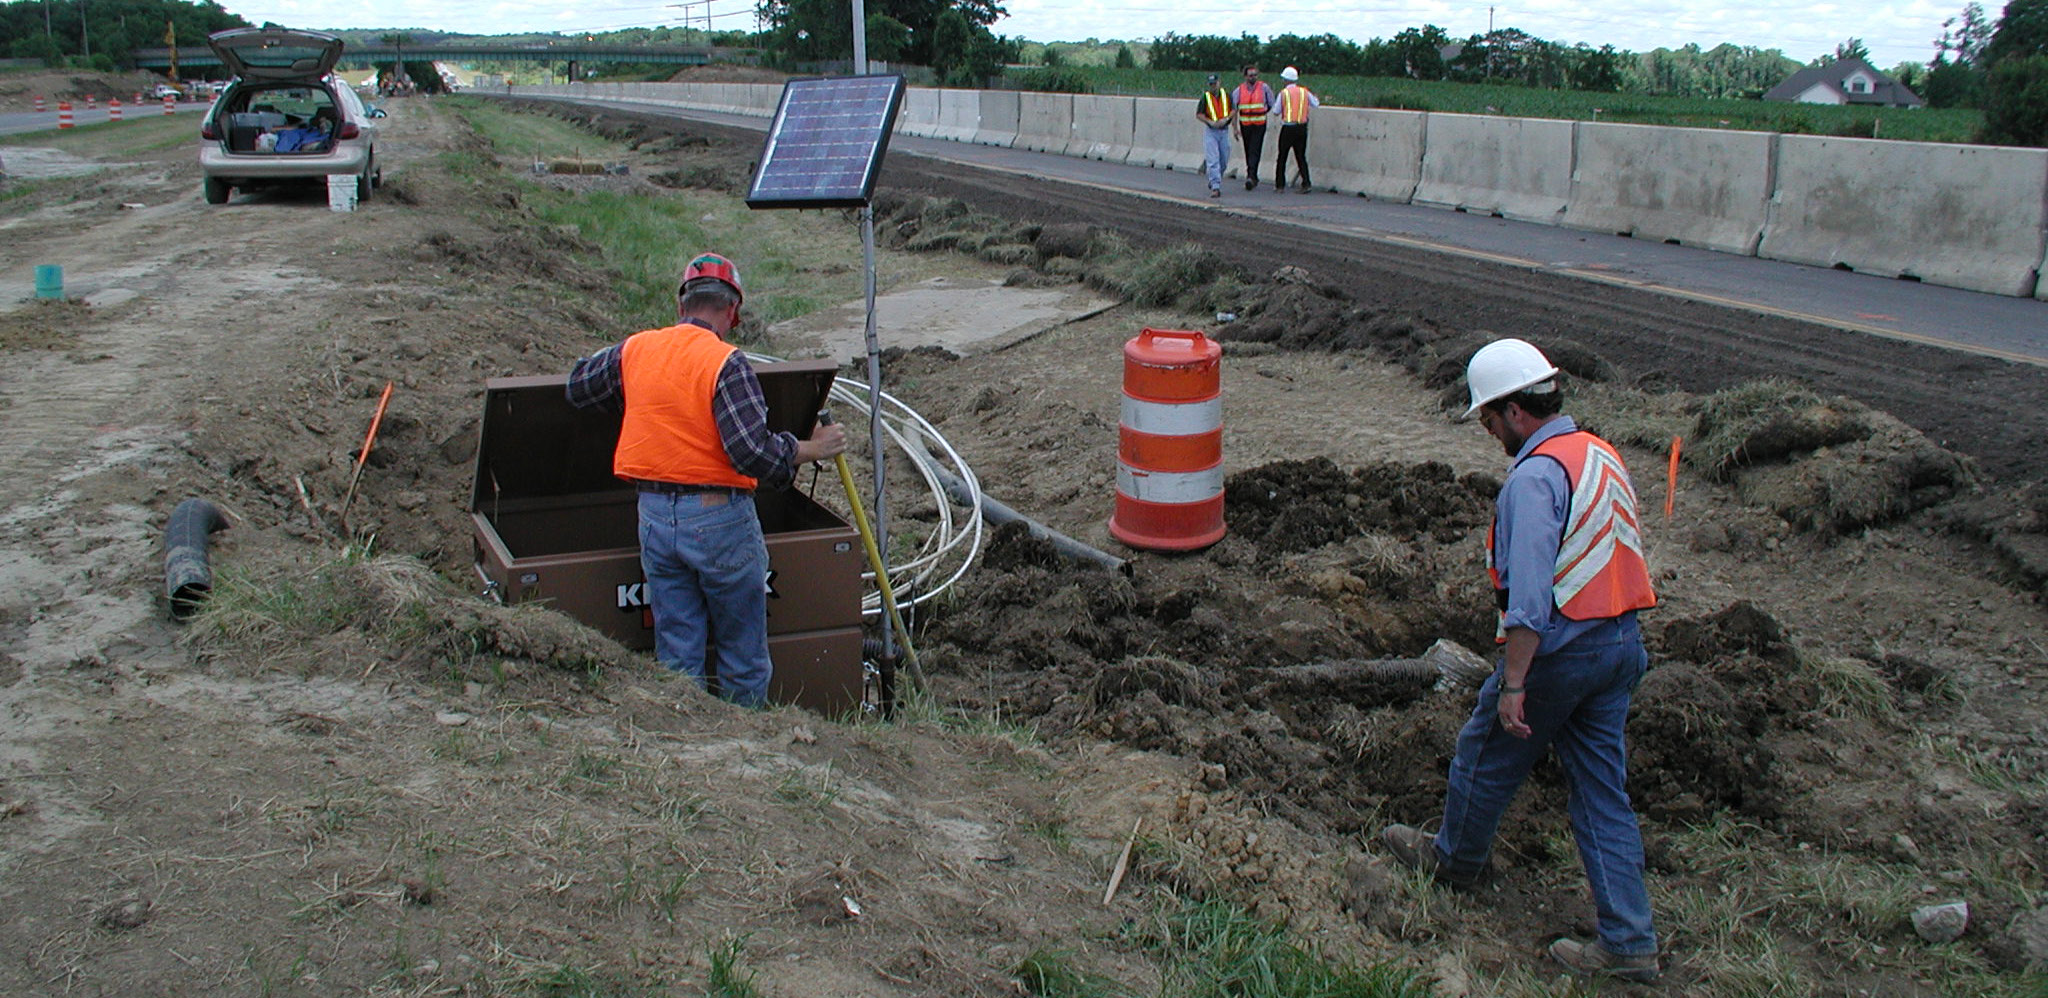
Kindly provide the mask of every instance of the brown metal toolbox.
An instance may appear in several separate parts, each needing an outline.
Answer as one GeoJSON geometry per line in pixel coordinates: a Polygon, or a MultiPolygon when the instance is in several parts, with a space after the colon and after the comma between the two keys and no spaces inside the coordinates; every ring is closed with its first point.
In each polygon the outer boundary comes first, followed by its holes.
{"type": "MultiPolygon", "coordinates": [[[[471,500],[475,565],[489,592],[507,604],[541,600],[634,649],[650,650],[655,642],[638,554],[636,489],[611,473],[621,418],[615,413],[571,407],[564,394],[565,374],[490,379],[487,383],[471,500]]],[[[794,488],[783,492],[759,491],[755,497],[769,552],[769,637],[774,669],[770,698],[831,715],[857,708],[862,692],[860,609],[862,558],[858,533],[840,517],[794,488]]],[[[755,365],[768,401],[770,427],[807,437],[833,380],[837,365],[824,360],[755,365]]]]}

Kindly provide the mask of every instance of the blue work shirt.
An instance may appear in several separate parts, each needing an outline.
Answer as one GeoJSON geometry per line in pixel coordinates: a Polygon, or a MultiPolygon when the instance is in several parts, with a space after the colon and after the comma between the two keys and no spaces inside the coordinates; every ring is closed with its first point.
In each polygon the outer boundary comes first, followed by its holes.
{"type": "Polygon", "coordinates": [[[1530,457],[1538,446],[1549,439],[1578,429],[1572,417],[1560,415],[1545,423],[1525,441],[1498,495],[1494,531],[1494,564],[1509,595],[1502,626],[1527,628],[1539,634],[1538,656],[1550,654],[1583,636],[1634,621],[1634,610],[1617,617],[1585,621],[1570,620],[1557,610],[1554,592],[1556,562],[1569,512],[1571,486],[1562,464],[1548,457],[1530,457]]]}

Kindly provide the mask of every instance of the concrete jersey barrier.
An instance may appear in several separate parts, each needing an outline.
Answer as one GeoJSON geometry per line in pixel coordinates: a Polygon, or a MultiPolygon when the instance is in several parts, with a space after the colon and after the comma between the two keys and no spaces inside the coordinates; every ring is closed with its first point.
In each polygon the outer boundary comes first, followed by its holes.
{"type": "Polygon", "coordinates": [[[922,137],[935,137],[939,124],[939,109],[940,95],[938,91],[916,88],[905,88],[894,129],[899,133],[922,137]]]}
{"type": "Polygon", "coordinates": [[[1125,160],[1126,164],[1174,170],[1200,171],[1204,167],[1203,127],[1194,117],[1194,101],[1168,98],[1133,98],[1133,127],[1132,148],[1125,160]]]}
{"type": "Polygon", "coordinates": [[[1417,112],[1324,106],[1312,115],[1310,123],[1309,162],[1312,175],[1321,186],[1389,201],[1408,202],[1413,198],[1420,179],[1428,114],[1417,112]]]}
{"type": "Polygon", "coordinates": [[[1845,266],[1858,272],[1915,278],[1938,284],[2008,295],[2037,295],[2045,229],[2048,224],[2048,150],[1789,135],[1778,136],[1776,200],[1757,254],[1765,258],[1823,266],[1845,266]]]}
{"type": "Polygon", "coordinates": [[[980,114],[980,93],[969,90],[939,90],[938,95],[938,122],[931,137],[959,142],[972,142],[979,128],[980,114]]]}
{"type": "Polygon", "coordinates": [[[1019,111],[1017,133],[1012,147],[1064,155],[1074,134],[1074,96],[1066,94],[1024,93],[1019,95],[1019,111]]]}
{"type": "Polygon", "coordinates": [[[1117,96],[1075,95],[1073,101],[1071,137],[1064,152],[1070,156],[1122,163],[1126,161],[1133,146],[1134,98],[1117,96]]]}
{"type": "Polygon", "coordinates": [[[979,95],[979,111],[977,129],[973,139],[976,144],[1010,147],[1015,145],[1019,132],[1021,108],[1020,94],[1012,91],[982,91],[979,95]]]}
{"type": "Polygon", "coordinates": [[[1572,175],[1571,196],[1562,223],[1569,227],[1625,235],[1754,256],[1763,232],[1772,191],[1772,137],[1771,133],[1582,122],[1578,127],[1576,162],[1572,175]]]}
{"type": "Polygon", "coordinates": [[[1413,200],[1418,203],[1495,214],[1522,221],[1556,225],[1570,198],[1574,123],[1567,121],[1430,113],[1420,179],[1413,200]]]}

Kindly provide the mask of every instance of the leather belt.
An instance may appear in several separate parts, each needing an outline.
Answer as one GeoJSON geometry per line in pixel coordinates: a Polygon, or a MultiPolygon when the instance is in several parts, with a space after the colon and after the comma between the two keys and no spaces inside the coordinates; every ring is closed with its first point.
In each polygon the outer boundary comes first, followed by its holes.
{"type": "Polygon", "coordinates": [[[752,495],[752,490],[735,486],[681,483],[647,480],[635,480],[637,491],[677,495],[688,494],[716,493],[737,496],[752,495]]]}

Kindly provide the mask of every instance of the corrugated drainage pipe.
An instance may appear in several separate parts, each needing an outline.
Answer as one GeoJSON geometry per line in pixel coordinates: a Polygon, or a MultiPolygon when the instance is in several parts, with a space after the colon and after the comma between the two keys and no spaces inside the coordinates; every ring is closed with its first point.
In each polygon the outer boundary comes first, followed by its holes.
{"type": "Polygon", "coordinates": [[[205,500],[193,498],[180,502],[171,516],[165,539],[165,591],[173,618],[182,619],[191,615],[211,591],[211,577],[208,550],[210,534],[228,526],[227,520],[215,505],[205,500]]]}

